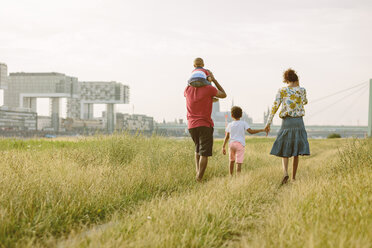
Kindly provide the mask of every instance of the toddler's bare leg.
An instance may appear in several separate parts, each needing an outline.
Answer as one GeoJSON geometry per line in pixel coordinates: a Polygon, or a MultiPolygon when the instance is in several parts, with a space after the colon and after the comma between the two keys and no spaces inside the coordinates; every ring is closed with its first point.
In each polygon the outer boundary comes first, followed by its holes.
{"type": "Polygon", "coordinates": [[[229,163],[230,166],[229,167],[230,175],[233,176],[234,168],[235,161],[230,161],[230,165],[229,163]]]}

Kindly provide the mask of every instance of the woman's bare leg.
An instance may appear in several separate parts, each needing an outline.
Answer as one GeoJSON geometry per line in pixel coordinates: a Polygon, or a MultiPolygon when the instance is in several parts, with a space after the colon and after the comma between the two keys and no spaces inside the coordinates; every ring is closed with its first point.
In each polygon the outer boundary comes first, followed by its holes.
{"type": "Polygon", "coordinates": [[[283,157],[282,159],[282,163],[284,175],[282,180],[281,185],[283,185],[287,183],[289,177],[288,174],[288,164],[289,158],[287,158],[283,157]]]}
{"type": "Polygon", "coordinates": [[[298,156],[294,156],[293,163],[293,172],[292,179],[295,180],[297,170],[299,161],[299,157],[298,156]]]}
{"type": "Polygon", "coordinates": [[[230,175],[233,176],[234,168],[235,161],[230,161],[230,163],[229,170],[230,168],[229,172],[230,170],[230,175]]]}
{"type": "Polygon", "coordinates": [[[284,176],[288,176],[288,164],[289,158],[283,157],[282,160],[282,164],[283,168],[284,176]]]}

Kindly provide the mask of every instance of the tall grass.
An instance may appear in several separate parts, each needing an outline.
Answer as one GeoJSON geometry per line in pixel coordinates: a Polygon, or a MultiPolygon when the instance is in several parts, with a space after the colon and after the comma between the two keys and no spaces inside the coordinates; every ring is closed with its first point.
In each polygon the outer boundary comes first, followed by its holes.
{"type": "Polygon", "coordinates": [[[371,247],[372,241],[372,189],[372,139],[360,141],[356,140],[347,141],[336,154],[337,158],[330,162],[321,165],[313,164],[316,169],[299,183],[295,183],[292,187],[283,188],[283,192],[279,196],[277,203],[267,212],[263,223],[259,224],[252,235],[245,235],[239,246],[251,247],[371,247]]]}
{"type": "MultiPolygon", "coordinates": [[[[88,225],[102,223],[116,211],[125,212],[131,212],[142,202],[157,196],[166,196],[178,191],[185,191],[197,186],[194,182],[194,174],[193,155],[191,151],[193,144],[189,141],[179,142],[157,137],[150,138],[120,135],[108,137],[99,137],[81,140],[80,142],[71,142],[32,140],[1,140],[0,145],[0,245],[10,247],[18,244],[22,246],[29,242],[42,242],[50,237],[58,237],[69,232],[73,229],[88,225]]],[[[219,176],[224,175],[224,170],[217,166],[210,176],[219,176]]]]}
{"type": "Polygon", "coordinates": [[[372,141],[324,140],[311,140],[312,156],[300,160],[298,181],[278,188],[281,176],[280,159],[267,155],[273,140],[264,138],[247,139],[247,153],[241,176],[232,178],[228,177],[228,158],[220,153],[221,141],[217,141],[214,148],[214,156],[210,159],[204,183],[198,185],[194,180],[193,143],[189,140],[176,140],[157,137],[146,138],[141,136],[135,137],[123,134],[108,137],[100,136],[75,141],[17,140],[0,140],[0,247],[200,247],[218,247],[222,246],[241,247],[321,247],[325,246],[366,247],[372,242],[371,192],[371,155],[372,141]]]}

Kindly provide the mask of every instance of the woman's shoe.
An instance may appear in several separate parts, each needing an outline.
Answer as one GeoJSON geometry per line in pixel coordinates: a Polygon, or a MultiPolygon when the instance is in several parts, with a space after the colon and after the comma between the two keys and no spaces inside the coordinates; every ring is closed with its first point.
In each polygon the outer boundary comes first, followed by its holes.
{"type": "Polygon", "coordinates": [[[287,175],[283,177],[281,184],[282,185],[286,184],[288,182],[289,176],[287,175]]]}

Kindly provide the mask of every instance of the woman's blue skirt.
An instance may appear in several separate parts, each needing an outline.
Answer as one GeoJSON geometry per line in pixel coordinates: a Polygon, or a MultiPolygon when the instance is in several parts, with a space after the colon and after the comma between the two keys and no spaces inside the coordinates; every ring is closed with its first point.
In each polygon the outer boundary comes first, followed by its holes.
{"type": "Polygon", "coordinates": [[[307,134],[302,117],[285,117],[282,121],[282,125],[280,130],[274,143],[270,154],[275,155],[281,157],[289,157],[301,155],[310,155],[310,151],[309,144],[307,138],[307,134]]]}

